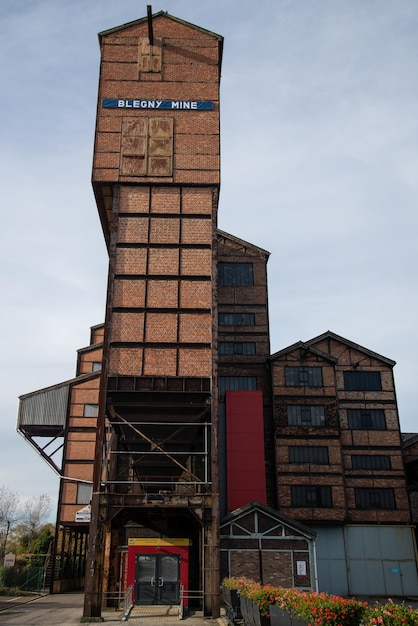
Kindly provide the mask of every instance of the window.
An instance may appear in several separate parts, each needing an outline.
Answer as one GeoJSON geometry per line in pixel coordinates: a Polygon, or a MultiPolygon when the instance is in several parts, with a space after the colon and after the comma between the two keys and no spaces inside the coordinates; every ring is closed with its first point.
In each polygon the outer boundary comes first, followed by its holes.
{"type": "Polygon", "coordinates": [[[219,325],[235,325],[240,326],[251,325],[255,325],[255,313],[219,313],[219,325]]]}
{"type": "Polygon", "coordinates": [[[298,463],[321,464],[329,464],[328,446],[289,446],[289,463],[298,463]]]}
{"type": "Polygon", "coordinates": [[[92,372],[100,371],[102,368],[102,363],[100,362],[93,362],[92,365],[92,372]]]}
{"type": "Polygon", "coordinates": [[[291,487],[291,502],[293,507],[308,507],[327,508],[332,506],[332,495],[330,486],[320,486],[320,487],[300,485],[291,487]]]}
{"type": "Polygon", "coordinates": [[[224,355],[256,355],[256,342],[219,342],[219,354],[224,355]]]}
{"type": "Polygon", "coordinates": [[[311,426],[318,427],[325,425],[325,406],[307,406],[289,405],[287,408],[288,425],[303,426],[311,426]]]}
{"type": "Polygon", "coordinates": [[[254,284],[253,275],[253,263],[225,263],[221,262],[218,266],[219,282],[219,286],[251,286],[254,284]]]}
{"type": "Polygon", "coordinates": [[[360,509],[396,509],[394,491],[392,488],[355,488],[355,499],[356,507],[360,509]]]}
{"type": "Polygon", "coordinates": [[[344,388],[348,391],[382,391],[381,380],[381,375],[379,371],[346,371],[344,374],[344,388]]]}
{"type": "Polygon", "coordinates": [[[252,391],[257,390],[257,378],[254,376],[246,376],[236,377],[220,376],[219,379],[218,389],[220,399],[224,396],[225,392],[229,390],[247,390],[252,391]]]}
{"type": "Polygon", "coordinates": [[[303,366],[293,367],[285,366],[285,374],[286,386],[299,386],[318,387],[322,387],[322,367],[307,367],[303,366]]]}
{"type": "Polygon", "coordinates": [[[349,428],[355,430],[386,430],[385,412],[381,409],[371,409],[367,410],[359,409],[347,409],[348,425],[349,428]]]}
{"type": "Polygon", "coordinates": [[[92,483],[83,483],[79,482],[77,485],[77,497],[76,504],[88,504],[91,502],[92,494],[92,483]]]}
{"type": "Polygon", "coordinates": [[[376,470],[384,470],[391,469],[391,463],[389,455],[352,455],[351,457],[353,469],[376,470]]]}
{"type": "Polygon", "coordinates": [[[84,407],[83,416],[86,417],[97,417],[98,415],[98,408],[99,408],[97,404],[85,404],[84,407]]]}

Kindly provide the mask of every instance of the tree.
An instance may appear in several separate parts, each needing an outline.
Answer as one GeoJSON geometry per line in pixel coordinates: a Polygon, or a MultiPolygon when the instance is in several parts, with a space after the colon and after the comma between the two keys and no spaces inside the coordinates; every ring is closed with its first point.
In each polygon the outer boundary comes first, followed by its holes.
{"type": "Polygon", "coordinates": [[[18,495],[2,485],[0,488],[0,563],[3,563],[7,548],[7,544],[10,532],[13,526],[19,520],[19,500],[18,495]]]}
{"type": "Polygon", "coordinates": [[[52,504],[52,500],[47,494],[43,494],[38,497],[32,496],[25,504],[22,519],[24,528],[25,527],[28,540],[27,548],[28,552],[31,550],[31,544],[38,536],[50,512],[52,504]]]}
{"type": "Polygon", "coordinates": [[[45,525],[41,528],[39,533],[37,537],[32,544],[32,553],[37,554],[45,555],[48,551],[50,547],[52,540],[54,536],[54,525],[50,523],[45,525]]]}

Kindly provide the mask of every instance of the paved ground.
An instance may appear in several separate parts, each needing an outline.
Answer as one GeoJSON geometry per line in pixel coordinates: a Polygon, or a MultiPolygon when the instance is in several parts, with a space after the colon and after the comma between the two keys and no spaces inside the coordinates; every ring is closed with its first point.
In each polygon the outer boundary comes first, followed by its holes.
{"type": "MultiPolygon", "coordinates": [[[[84,597],[83,593],[68,593],[49,595],[37,598],[19,597],[12,598],[0,597],[0,624],[8,626],[72,626],[79,623],[82,615],[84,597]]],[[[179,618],[177,614],[169,615],[160,612],[150,615],[136,607],[126,623],[121,621],[122,615],[121,611],[106,611],[101,614],[106,626],[126,624],[126,626],[172,626],[179,623],[179,618]]],[[[184,626],[225,626],[227,621],[205,618],[198,614],[188,616],[183,620],[184,626]]],[[[98,622],[86,622],[90,624],[98,622]]]]}

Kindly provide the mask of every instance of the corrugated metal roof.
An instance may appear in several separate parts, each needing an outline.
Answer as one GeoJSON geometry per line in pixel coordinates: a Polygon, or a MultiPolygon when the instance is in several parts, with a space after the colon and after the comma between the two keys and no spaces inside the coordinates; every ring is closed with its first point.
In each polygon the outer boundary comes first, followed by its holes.
{"type": "Polygon", "coordinates": [[[63,383],[63,384],[28,394],[20,399],[18,422],[18,428],[25,426],[59,426],[65,428],[67,412],[70,383],[63,383]]]}

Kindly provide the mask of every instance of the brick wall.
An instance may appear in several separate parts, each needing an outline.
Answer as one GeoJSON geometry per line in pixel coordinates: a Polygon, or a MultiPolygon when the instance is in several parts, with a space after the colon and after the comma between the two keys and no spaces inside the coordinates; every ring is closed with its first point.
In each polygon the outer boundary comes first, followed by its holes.
{"type": "Polygon", "coordinates": [[[114,255],[114,289],[109,292],[112,303],[112,316],[109,324],[110,346],[109,371],[111,375],[163,375],[168,376],[187,375],[212,376],[212,292],[213,196],[211,190],[152,187],[148,188],[124,187],[121,190],[117,224],[117,244],[114,255]]]}
{"type": "Polygon", "coordinates": [[[278,496],[279,510],[294,518],[303,521],[321,521],[369,523],[407,523],[410,517],[404,472],[399,424],[392,369],[394,362],[326,333],[322,340],[294,346],[273,356],[272,371],[274,402],[278,496]],[[323,486],[331,489],[332,505],[308,507],[292,506],[291,494],[293,486],[301,485],[314,488],[323,486]],[[349,391],[344,388],[344,371],[380,371],[382,389],[374,391],[349,391]],[[349,428],[347,413],[348,409],[378,409],[384,411],[386,429],[349,428]],[[324,406],[325,422],[320,425],[288,425],[287,405],[306,406],[324,406]],[[323,386],[286,386],[285,373],[286,366],[301,367],[321,367],[323,386]],[[391,489],[396,503],[393,508],[378,507],[361,509],[356,503],[356,489],[391,489]],[[289,463],[289,446],[327,446],[329,463],[289,463]],[[389,458],[390,469],[352,469],[352,455],[381,455],[389,458]]]}
{"type": "Polygon", "coordinates": [[[122,162],[121,137],[123,119],[128,117],[134,121],[159,119],[163,115],[172,120],[174,129],[172,161],[176,165],[165,178],[165,182],[219,185],[219,61],[219,39],[206,32],[160,14],[153,19],[154,44],[151,56],[148,41],[148,26],[146,21],[140,21],[118,32],[103,34],[101,41],[102,62],[93,174],[93,181],[159,182],[159,178],[148,175],[126,175],[120,168],[122,162]],[[100,106],[102,98],[119,98],[134,99],[139,97],[144,100],[213,101],[214,111],[185,110],[125,109],[107,109],[100,106]]]}

